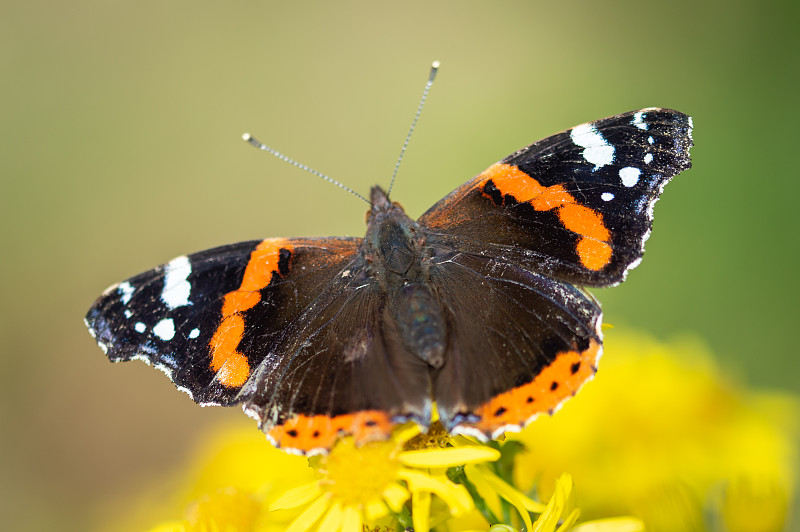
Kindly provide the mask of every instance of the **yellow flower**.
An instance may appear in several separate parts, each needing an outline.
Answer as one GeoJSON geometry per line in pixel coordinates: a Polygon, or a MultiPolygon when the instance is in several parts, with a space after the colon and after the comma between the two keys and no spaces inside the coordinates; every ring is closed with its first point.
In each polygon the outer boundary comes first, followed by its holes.
{"type": "Polygon", "coordinates": [[[419,443],[409,450],[406,445],[420,431],[415,427],[396,432],[390,441],[374,442],[358,447],[348,438],[340,441],[328,455],[311,459],[320,478],[286,493],[270,505],[271,511],[303,507],[303,511],[290,525],[287,532],[303,532],[316,527],[321,532],[361,532],[363,524],[375,525],[383,519],[397,517],[402,521],[405,504],[411,501],[411,520],[403,526],[412,526],[416,532],[427,532],[430,527],[430,512],[433,494],[445,503],[447,516],[464,514],[473,509],[473,503],[466,488],[447,479],[446,470],[455,466],[496,460],[501,455],[498,451],[489,447],[477,445],[443,448],[433,448],[424,443],[419,443]]]}
{"type": "Polygon", "coordinates": [[[728,530],[752,530],[734,525],[743,521],[742,505],[747,506],[751,521],[754,515],[769,516],[770,522],[781,523],[786,519],[786,503],[793,495],[797,458],[797,426],[800,410],[796,399],[776,394],[752,393],[719,373],[706,349],[696,341],[684,340],[666,346],[645,336],[620,334],[618,328],[606,338],[605,354],[597,378],[553,417],[540,419],[513,438],[524,443],[527,451],[519,456],[514,479],[524,491],[535,487],[546,497],[555,477],[569,470],[580,489],[582,508],[586,517],[632,514],[644,518],[650,531],[711,530],[706,520],[710,507],[718,520],[729,520],[728,530]],[[748,491],[743,486],[769,486],[748,491]],[[731,485],[721,496],[724,486],[731,485]]]}
{"type": "Polygon", "coordinates": [[[186,508],[184,519],[163,523],[150,532],[246,532],[253,531],[276,532],[285,530],[287,523],[294,515],[269,515],[265,501],[312,479],[314,474],[307,466],[307,459],[279,451],[267,443],[262,433],[253,429],[248,422],[239,428],[220,431],[201,445],[188,471],[184,473],[184,488],[178,492],[173,503],[186,508]]]}
{"type": "MultiPolygon", "coordinates": [[[[235,532],[320,530],[331,531],[393,530],[398,524],[422,532],[432,529],[454,532],[474,530],[499,532],[524,529],[535,532],[564,532],[572,529],[578,518],[569,475],[562,475],[557,481],[554,493],[547,505],[531,500],[506,479],[513,468],[514,444],[486,446],[464,436],[450,437],[437,422],[427,434],[419,434],[416,427],[398,431],[392,440],[356,447],[350,439],[342,440],[329,455],[307,459],[282,453],[270,447],[257,431],[236,431],[222,434],[204,448],[199,461],[202,465],[185,491],[193,497],[183,519],[163,522],[150,532],[235,532]],[[312,471],[317,472],[314,481],[299,483],[312,471]],[[534,522],[530,513],[540,514],[534,522]]],[[[638,532],[637,520],[623,519],[583,523],[583,532],[638,532]]]]}
{"type": "MultiPolygon", "coordinates": [[[[556,481],[553,495],[547,505],[541,508],[539,518],[533,523],[526,524],[525,530],[533,532],[644,532],[644,525],[641,520],[625,517],[600,520],[588,522],[575,526],[580,514],[579,510],[574,507],[574,495],[571,475],[563,474],[556,481]]],[[[504,524],[498,524],[490,527],[488,532],[517,532],[519,528],[504,524]]]]}
{"type": "Polygon", "coordinates": [[[723,518],[729,532],[763,532],[784,530],[784,526],[789,505],[788,494],[785,487],[774,481],[766,481],[752,478],[744,479],[739,478],[732,481],[724,488],[721,505],[723,518]]]}

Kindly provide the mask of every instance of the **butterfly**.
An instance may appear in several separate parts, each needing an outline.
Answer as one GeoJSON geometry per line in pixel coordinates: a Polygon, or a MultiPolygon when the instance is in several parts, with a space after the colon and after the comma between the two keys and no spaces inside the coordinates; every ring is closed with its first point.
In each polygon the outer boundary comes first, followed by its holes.
{"type": "Polygon", "coordinates": [[[165,372],[176,386],[202,405],[242,406],[278,448],[308,454],[327,451],[342,436],[351,435],[358,443],[388,437],[395,425],[411,421],[428,428],[435,408],[446,431],[487,439],[521,428],[539,415],[552,413],[594,376],[602,350],[601,307],[585,288],[618,285],[640,261],[652,226],[653,206],[669,179],[691,166],[692,118],[672,109],[648,108],[577,126],[516,151],[447,195],[414,221],[378,185],[372,188],[364,238],[276,238],[238,243],[183,256],[106,289],[85,316],[88,329],[111,361],[142,360],[165,372]]]}

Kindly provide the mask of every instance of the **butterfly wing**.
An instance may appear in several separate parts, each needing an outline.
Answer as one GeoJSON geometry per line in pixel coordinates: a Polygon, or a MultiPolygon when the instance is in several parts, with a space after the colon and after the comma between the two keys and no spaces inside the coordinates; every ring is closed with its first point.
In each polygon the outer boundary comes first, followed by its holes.
{"type": "Polygon", "coordinates": [[[89,330],[112,362],[140,359],[164,371],[176,385],[200,404],[229,406],[241,402],[248,392],[244,386],[285,327],[295,319],[316,295],[328,286],[339,270],[355,259],[360,239],[272,239],[239,243],[179,257],[166,264],[110,287],[91,307],[85,320],[89,330]]]}
{"type": "Polygon", "coordinates": [[[86,318],[88,328],[112,362],[140,359],[164,371],[176,385],[201,405],[242,405],[277,445],[307,453],[330,447],[341,434],[353,434],[360,440],[387,436],[395,423],[411,417],[425,423],[431,413],[425,365],[401,352],[392,320],[386,320],[385,302],[366,277],[359,249],[360,239],[328,238],[320,239],[275,239],[240,243],[177,258],[166,264],[111,287],[91,307],[86,318]]]}
{"type": "Polygon", "coordinates": [[[690,117],[673,110],[652,108],[628,113],[581,125],[533,144],[509,156],[454,191],[422,215],[418,222],[430,230],[460,239],[462,248],[485,253],[490,248],[496,253],[511,257],[529,269],[580,285],[607,286],[621,282],[629,269],[639,264],[652,226],[652,209],[664,186],[674,175],[690,167],[689,149],[692,145],[690,117]]]}
{"type": "Polygon", "coordinates": [[[508,429],[519,429],[541,413],[552,413],[594,375],[603,348],[600,329],[601,309],[592,297],[573,285],[527,270],[500,257],[488,257],[452,250],[449,254],[440,248],[430,277],[448,314],[450,340],[446,363],[434,377],[433,384],[439,415],[447,430],[495,438],[508,429]]]}
{"type": "Polygon", "coordinates": [[[363,259],[359,259],[335,279],[283,332],[281,341],[263,362],[254,380],[255,388],[245,407],[247,413],[260,421],[262,428],[277,446],[311,453],[330,448],[340,434],[353,434],[357,442],[387,438],[395,424],[412,419],[427,427],[431,411],[428,368],[423,361],[409,352],[400,338],[395,319],[379,286],[369,279],[363,266],[363,259]]]}

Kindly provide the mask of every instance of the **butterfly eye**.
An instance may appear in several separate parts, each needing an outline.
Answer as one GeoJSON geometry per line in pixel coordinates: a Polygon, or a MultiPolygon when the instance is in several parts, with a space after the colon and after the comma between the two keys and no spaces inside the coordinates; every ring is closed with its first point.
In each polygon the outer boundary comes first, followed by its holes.
{"type": "Polygon", "coordinates": [[[372,210],[368,210],[365,214],[365,223],[369,223],[373,216],[372,210]]]}

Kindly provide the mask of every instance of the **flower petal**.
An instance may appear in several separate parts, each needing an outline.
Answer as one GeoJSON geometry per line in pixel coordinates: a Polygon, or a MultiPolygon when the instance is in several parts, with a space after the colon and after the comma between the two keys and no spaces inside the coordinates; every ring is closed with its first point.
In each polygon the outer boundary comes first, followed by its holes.
{"type": "Polygon", "coordinates": [[[335,502],[330,508],[325,515],[319,526],[318,532],[338,532],[342,525],[343,517],[342,504],[339,502],[335,502]]]}
{"type": "Polygon", "coordinates": [[[440,479],[430,475],[415,471],[409,470],[401,470],[398,475],[408,483],[410,489],[413,494],[424,491],[434,493],[445,501],[449,508],[452,514],[458,515],[468,512],[473,508],[472,501],[467,491],[463,486],[455,484],[446,479],[440,479]]]}
{"type": "Polygon", "coordinates": [[[416,423],[410,422],[400,427],[395,429],[391,439],[401,444],[405,443],[421,433],[420,427],[416,423]]]}
{"type": "MultiPolygon", "coordinates": [[[[482,442],[475,437],[462,434],[458,434],[458,435],[451,437],[450,441],[454,446],[458,447],[467,445],[471,445],[473,446],[478,445],[482,445],[482,442]]],[[[508,526],[506,525],[492,525],[495,526],[508,526]]]]}
{"type": "Polygon", "coordinates": [[[535,513],[542,513],[545,509],[547,505],[532,499],[513,486],[507,483],[493,473],[487,468],[480,468],[481,472],[485,474],[488,473],[493,479],[490,484],[493,489],[497,489],[496,483],[498,482],[503,484],[507,489],[513,491],[520,500],[527,511],[535,513]]]}
{"type": "Polygon", "coordinates": [[[271,503],[269,507],[270,511],[294,508],[306,504],[323,493],[322,492],[317,481],[296,487],[284,493],[276,500],[271,503]]]}
{"type": "Polygon", "coordinates": [[[486,467],[478,467],[479,471],[483,474],[486,483],[504,499],[513,505],[517,510],[521,516],[527,530],[532,531],[534,530],[532,522],[529,514],[527,498],[532,504],[536,505],[535,501],[530,500],[518,490],[498,477],[486,467]]]}
{"type": "Polygon", "coordinates": [[[442,468],[453,467],[472,463],[491,462],[498,460],[501,455],[499,451],[486,446],[477,446],[471,445],[467,446],[439,449],[426,449],[410,451],[406,451],[400,454],[399,459],[402,464],[409,467],[426,468],[442,468]]]}
{"type": "Polygon", "coordinates": [[[360,512],[355,508],[351,506],[344,506],[342,525],[341,531],[345,532],[362,532],[362,521],[360,512]]]}
{"type": "Polygon", "coordinates": [[[330,500],[326,497],[319,497],[301,514],[293,521],[287,529],[286,532],[305,532],[310,529],[325,512],[328,507],[330,500]]]}
{"type": "Polygon", "coordinates": [[[577,521],[580,515],[580,510],[576,508],[563,520],[556,530],[556,532],[568,532],[573,526],[577,521]]]}
{"type": "Polygon", "coordinates": [[[370,522],[375,521],[389,514],[389,511],[386,504],[381,500],[371,500],[364,503],[364,511],[366,520],[370,522]]]}
{"type": "MultiPolygon", "coordinates": [[[[473,484],[486,505],[495,516],[502,515],[501,499],[496,491],[487,483],[479,466],[473,464],[469,464],[464,467],[464,472],[468,480],[473,484]]],[[[488,516],[484,515],[488,519],[488,516]]]]}
{"type": "Polygon", "coordinates": [[[564,512],[566,508],[566,503],[573,486],[571,476],[567,474],[563,474],[557,479],[554,493],[547,505],[544,512],[538,518],[533,528],[529,529],[537,532],[554,532],[561,516],[564,512]]]}
{"type": "Polygon", "coordinates": [[[393,483],[383,491],[383,496],[384,500],[389,507],[393,512],[398,513],[402,510],[403,506],[410,496],[410,493],[402,486],[396,483],[393,483]]]}
{"type": "Polygon", "coordinates": [[[430,515],[431,495],[429,491],[417,491],[412,494],[412,519],[413,527],[415,532],[429,532],[430,526],[430,515]]]}

